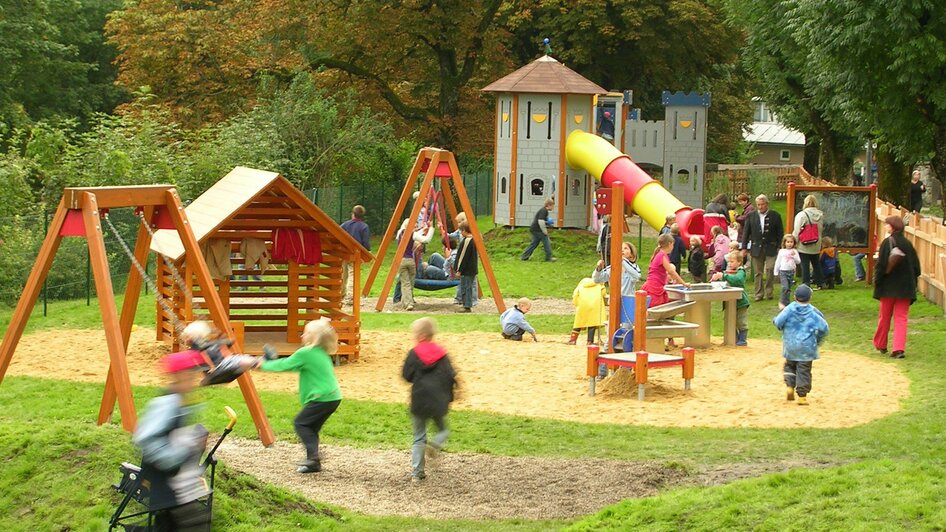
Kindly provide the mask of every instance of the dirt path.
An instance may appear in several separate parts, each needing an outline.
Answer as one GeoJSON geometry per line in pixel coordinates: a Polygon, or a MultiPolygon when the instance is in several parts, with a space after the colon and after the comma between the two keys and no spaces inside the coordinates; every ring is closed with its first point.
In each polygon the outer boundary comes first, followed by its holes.
{"type": "Polygon", "coordinates": [[[680,485],[710,485],[797,467],[816,467],[820,464],[781,463],[729,466],[690,472],[653,463],[591,459],[574,460],[525,457],[507,457],[468,453],[444,453],[427,467],[428,478],[420,483],[410,483],[410,451],[370,450],[338,446],[322,446],[323,469],[319,474],[301,475],[293,472],[303,452],[300,446],[279,442],[267,449],[260,446],[258,441],[233,438],[224,442],[219,452],[220,460],[229,467],[249,474],[265,482],[295,491],[311,499],[336,505],[369,515],[413,516],[440,519],[564,519],[586,515],[625,499],[651,496],[664,489],[680,485]]]}

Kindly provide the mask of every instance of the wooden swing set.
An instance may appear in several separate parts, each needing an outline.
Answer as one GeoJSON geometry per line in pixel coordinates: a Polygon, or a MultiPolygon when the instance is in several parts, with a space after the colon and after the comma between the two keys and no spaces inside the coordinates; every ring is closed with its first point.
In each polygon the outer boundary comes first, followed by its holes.
{"type": "MultiPolygon", "coordinates": [[[[467,218],[473,240],[494,300],[499,312],[505,311],[505,305],[489,259],[484,241],[476,222],[475,214],[467,194],[453,152],[427,147],[420,150],[386,229],[374,262],[364,285],[363,295],[367,296],[380,269],[382,261],[400,226],[400,221],[416,186],[420,173],[425,173],[418,194],[418,199],[411,208],[404,234],[411,235],[415,230],[422,207],[426,206],[428,219],[436,221],[443,236],[448,232],[447,223],[455,221],[458,211],[454,194],[467,218]]],[[[411,238],[402,238],[397,245],[392,263],[376,305],[376,311],[382,311],[397,273],[408,244],[412,242],[411,238]]],[[[415,287],[439,289],[456,286],[455,282],[442,281],[442,285],[431,283],[415,287]]],[[[421,284],[425,280],[417,279],[421,284]]]]}
{"type": "MultiPolygon", "coordinates": [[[[171,185],[146,185],[142,186],[66,188],[12,317],[0,348],[0,384],[4,377],[63,237],[72,236],[85,237],[88,245],[91,265],[105,333],[110,363],[97,421],[100,426],[110,420],[117,400],[123,428],[130,433],[135,429],[137,421],[127,364],[127,348],[143,281],[152,283],[142,265],[147,261],[154,231],[158,229],[173,229],[179,234],[189,264],[205,298],[210,317],[217,328],[227,334],[230,340],[236,342],[227,313],[216,290],[178,194],[171,185]],[[132,263],[129,273],[120,318],[117,311],[103,235],[103,221],[114,231],[114,226],[108,217],[108,209],[134,207],[141,221],[133,251],[118,237],[132,263]]],[[[250,375],[244,372],[237,380],[262,442],[266,446],[274,442],[275,438],[250,375]]],[[[232,349],[241,353],[241,346],[234,342],[232,349]]]]}

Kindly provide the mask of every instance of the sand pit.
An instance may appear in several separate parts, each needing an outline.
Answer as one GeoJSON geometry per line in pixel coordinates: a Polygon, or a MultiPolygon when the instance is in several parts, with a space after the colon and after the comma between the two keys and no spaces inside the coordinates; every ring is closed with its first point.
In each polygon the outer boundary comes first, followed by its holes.
{"type": "MultiPolygon", "coordinates": [[[[447,346],[464,382],[456,408],[561,420],[674,427],[842,428],[866,423],[898,411],[900,400],[908,394],[909,382],[894,363],[826,348],[815,365],[810,407],[804,408],[785,401],[781,373],[781,345],[775,341],[750,340],[750,348],[725,348],[718,346],[697,352],[695,378],[691,392],[684,391],[679,368],[651,370],[646,402],[637,401],[634,391],[615,392],[603,384],[594,398],[587,395],[584,346],[566,346],[560,337],[540,336],[540,343],[503,341],[498,335],[476,332],[460,334],[444,333],[438,339],[447,346]]],[[[59,330],[34,333],[20,341],[8,374],[104,383],[108,362],[103,331],[59,330]]],[[[406,404],[408,387],[400,378],[400,368],[411,341],[406,333],[364,331],[361,360],[336,369],[345,397],[406,404]]],[[[129,368],[132,384],[161,384],[157,361],[168,349],[155,341],[152,329],[141,329],[133,332],[129,350],[129,368]]],[[[260,389],[293,392],[298,388],[295,375],[255,373],[254,379],[260,389]]]]}

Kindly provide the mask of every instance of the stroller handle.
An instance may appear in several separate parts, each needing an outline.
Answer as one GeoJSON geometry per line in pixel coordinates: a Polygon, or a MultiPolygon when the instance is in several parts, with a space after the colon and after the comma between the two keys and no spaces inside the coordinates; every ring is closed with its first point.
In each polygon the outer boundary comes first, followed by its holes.
{"type": "Polygon", "coordinates": [[[235,411],[229,406],[225,406],[224,409],[229,419],[229,421],[226,427],[228,431],[233,429],[237,421],[237,415],[235,411]]]}

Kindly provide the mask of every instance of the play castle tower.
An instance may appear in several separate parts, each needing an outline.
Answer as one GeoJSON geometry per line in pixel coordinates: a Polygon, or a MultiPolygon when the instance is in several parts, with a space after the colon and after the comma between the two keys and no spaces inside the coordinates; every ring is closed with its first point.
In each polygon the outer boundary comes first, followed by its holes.
{"type": "Polygon", "coordinates": [[[548,198],[554,199],[556,206],[552,216],[557,227],[588,227],[591,223],[592,199],[595,183],[587,172],[571,169],[565,163],[565,142],[568,134],[577,129],[594,133],[594,96],[608,92],[549,56],[546,55],[481,89],[497,94],[494,169],[495,206],[494,223],[512,226],[529,226],[536,212],[548,198]]]}

